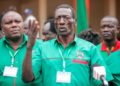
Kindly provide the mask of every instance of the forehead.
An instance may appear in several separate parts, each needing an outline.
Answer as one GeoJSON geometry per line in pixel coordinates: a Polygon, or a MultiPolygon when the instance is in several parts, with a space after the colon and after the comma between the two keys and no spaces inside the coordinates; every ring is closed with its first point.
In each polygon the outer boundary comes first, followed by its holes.
{"type": "Polygon", "coordinates": [[[72,16],[72,13],[70,8],[59,8],[57,9],[56,9],[55,13],[55,17],[64,15],[71,16],[72,16]]]}
{"type": "Polygon", "coordinates": [[[114,18],[104,18],[103,20],[102,18],[101,25],[107,24],[108,25],[117,25],[118,23],[118,21],[114,18]]]}
{"type": "Polygon", "coordinates": [[[2,21],[2,22],[5,21],[18,19],[23,20],[21,15],[16,12],[11,12],[13,11],[7,13],[3,16],[2,21]]]}

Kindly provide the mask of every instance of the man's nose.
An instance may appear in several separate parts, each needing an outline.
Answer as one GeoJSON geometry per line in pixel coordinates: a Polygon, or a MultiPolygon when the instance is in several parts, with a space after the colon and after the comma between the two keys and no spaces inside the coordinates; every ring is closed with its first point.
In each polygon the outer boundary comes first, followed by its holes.
{"type": "Polygon", "coordinates": [[[65,20],[62,16],[60,19],[60,24],[64,24],[65,22],[65,20]]]}
{"type": "Polygon", "coordinates": [[[12,25],[13,27],[18,25],[17,24],[16,22],[12,22],[12,25]]]}
{"type": "Polygon", "coordinates": [[[105,31],[109,29],[107,26],[105,27],[104,28],[105,31]]]}

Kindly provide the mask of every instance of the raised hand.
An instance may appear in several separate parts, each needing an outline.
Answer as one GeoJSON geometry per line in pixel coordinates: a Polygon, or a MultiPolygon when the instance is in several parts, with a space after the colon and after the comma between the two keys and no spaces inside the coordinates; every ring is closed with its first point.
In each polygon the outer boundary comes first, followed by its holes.
{"type": "Polygon", "coordinates": [[[37,36],[37,32],[38,32],[40,27],[37,20],[30,20],[29,22],[29,26],[28,37],[27,48],[32,48],[36,40],[37,36]]]}

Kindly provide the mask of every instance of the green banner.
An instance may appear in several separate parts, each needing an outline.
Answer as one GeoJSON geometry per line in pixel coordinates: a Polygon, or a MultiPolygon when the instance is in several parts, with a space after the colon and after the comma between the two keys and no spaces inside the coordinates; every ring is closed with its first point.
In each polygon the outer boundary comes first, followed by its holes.
{"type": "Polygon", "coordinates": [[[88,19],[87,15],[86,2],[85,0],[77,0],[77,8],[76,6],[77,12],[77,34],[78,34],[82,31],[88,28],[88,19]]]}

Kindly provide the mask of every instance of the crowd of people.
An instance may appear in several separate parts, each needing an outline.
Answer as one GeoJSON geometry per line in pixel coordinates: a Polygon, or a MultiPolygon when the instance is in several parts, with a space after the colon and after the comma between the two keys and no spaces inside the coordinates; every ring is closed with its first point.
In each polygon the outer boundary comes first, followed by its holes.
{"type": "Polygon", "coordinates": [[[0,36],[0,52],[1,50],[0,57],[0,86],[120,86],[120,69],[119,65],[120,61],[119,59],[120,53],[120,43],[119,39],[120,37],[119,22],[116,17],[110,16],[106,16],[101,19],[100,26],[100,33],[93,31],[92,28],[88,28],[87,30],[83,31],[79,34],[76,34],[76,23],[74,9],[70,5],[66,4],[62,4],[57,6],[54,13],[54,18],[46,20],[42,28],[42,32],[43,38],[37,38],[38,33],[41,28],[38,22],[37,18],[32,15],[30,15],[24,20],[21,14],[14,10],[10,10],[5,12],[1,15],[0,20],[1,25],[0,28],[1,35],[0,36]],[[94,70],[95,67],[103,67],[105,70],[105,74],[99,73],[94,70]]]}

